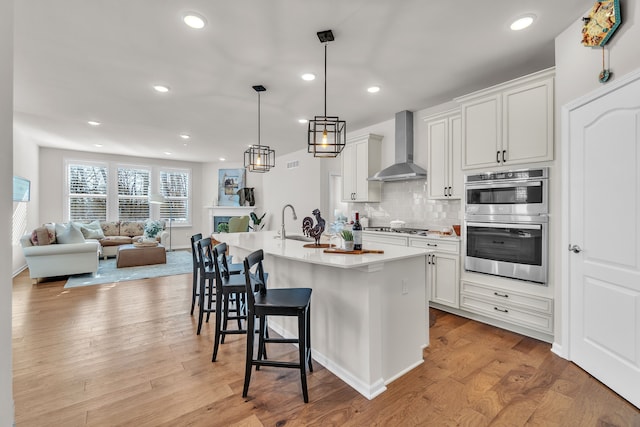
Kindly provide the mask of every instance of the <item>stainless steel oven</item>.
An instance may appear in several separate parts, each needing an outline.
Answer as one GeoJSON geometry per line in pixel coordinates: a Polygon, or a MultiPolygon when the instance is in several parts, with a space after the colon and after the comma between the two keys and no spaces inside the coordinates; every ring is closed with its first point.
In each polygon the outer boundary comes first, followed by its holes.
{"type": "Polygon", "coordinates": [[[465,179],[465,226],[464,233],[466,245],[465,270],[544,284],[548,283],[548,168],[538,168],[509,171],[491,172],[469,175],[465,179]]]}
{"type": "Polygon", "coordinates": [[[535,215],[548,213],[548,168],[539,168],[510,171],[491,172],[469,175],[465,177],[465,192],[466,200],[465,213],[469,215],[535,215]]]}
{"type": "Polygon", "coordinates": [[[548,219],[547,215],[529,216],[477,215],[465,220],[466,243],[465,269],[469,271],[478,272],[544,284],[547,284],[548,270],[548,219]]]}

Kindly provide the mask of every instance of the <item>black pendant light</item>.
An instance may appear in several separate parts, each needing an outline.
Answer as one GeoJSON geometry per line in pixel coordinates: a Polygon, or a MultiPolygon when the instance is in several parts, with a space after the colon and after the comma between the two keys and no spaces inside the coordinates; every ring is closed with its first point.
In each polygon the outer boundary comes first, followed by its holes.
{"type": "Polygon", "coordinates": [[[258,94],[258,143],[250,146],[244,153],[244,166],[251,172],[258,172],[263,173],[268,171],[275,166],[275,151],[268,146],[260,144],[260,92],[266,91],[265,87],[261,85],[251,86],[258,94]]]}
{"type": "Polygon", "coordinates": [[[314,157],[337,157],[346,145],[346,122],[340,119],[336,116],[327,116],[326,107],[327,77],[327,46],[328,42],[333,41],[334,37],[331,30],[323,31],[317,33],[320,42],[324,43],[325,52],[324,73],[325,71],[324,94],[324,116],[315,116],[313,120],[309,120],[308,131],[308,152],[313,153],[314,157]]]}

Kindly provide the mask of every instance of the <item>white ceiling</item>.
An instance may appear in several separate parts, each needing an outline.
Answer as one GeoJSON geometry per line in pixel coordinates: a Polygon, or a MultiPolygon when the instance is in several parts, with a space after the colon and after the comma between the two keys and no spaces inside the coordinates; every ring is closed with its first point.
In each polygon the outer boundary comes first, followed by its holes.
{"type": "Polygon", "coordinates": [[[592,0],[465,0],[451,1],[417,0],[210,0],[20,0],[15,2],[15,121],[17,131],[30,132],[44,146],[157,158],[209,162],[224,156],[229,161],[240,161],[248,144],[257,143],[257,95],[251,85],[262,84],[268,89],[261,96],[261,141],[282,154],[306,148],[306,127],[297,120],[323,114],[324,50],[315,33],[332,28],[336,40],[328,44],[327,113],[347,121],[347,132],[393,118],[396,111],[422,109],[448,101],[457,96],[554,65],[554,38],[590,8],[592,0]],[[193,30],[182,23],[181,16],[191,10],[205,16],[209,24],[202,30],[193,30]],[[537,15],[533,27],[515,33],[508,28],[512,20],[526,13],[537,15]],[[151,85],[161,83],[172,87],[167,95],[154,92],[151,85]],[[316,81],[304,82],[299,76],[305,71],[317,74],[316,81]],[[365,90],[370,85],[379,85],[382,91],[372,95],[365,90]],[[178,135],[184,131],[192,136],[186,146],[178,135]],[[88,119],[104,123],[98,127],[88,126],[88,119]]]}

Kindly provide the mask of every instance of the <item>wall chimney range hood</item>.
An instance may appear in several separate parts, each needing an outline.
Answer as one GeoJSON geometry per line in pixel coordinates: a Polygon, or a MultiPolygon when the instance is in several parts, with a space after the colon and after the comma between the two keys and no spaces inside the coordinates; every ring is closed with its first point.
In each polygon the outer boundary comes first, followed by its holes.
{"type": "Polygon", "coordinates": [[[400,181],[418,179],[427,179],[427,173],[424,169],[413,163],[413,113],[409,111],[405,110],[395,114],[395,163],[366,179],[370,181],[381,181],[385,182],[392,181],[400,181]]]}

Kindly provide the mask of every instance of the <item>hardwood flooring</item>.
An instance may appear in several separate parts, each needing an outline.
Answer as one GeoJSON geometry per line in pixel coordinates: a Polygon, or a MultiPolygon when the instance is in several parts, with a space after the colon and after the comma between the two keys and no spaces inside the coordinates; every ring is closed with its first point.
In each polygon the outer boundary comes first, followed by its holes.
{"type": "MultiPolygon", "coordinates": [[[[298,370],[265,368],[253,375],[248,399],[241,398],[244,370],[244,336],[229,336],[221,347],[217,363],[211,363],[213,323],[206,324],[200,337],[195,334],[198,319],[189,315],[191,275],[184,275],[64,290],[64,280],[32,285],[25,271],[13,280],[13,348],[15,409],[17,426],[292,426],[610,426],[640,426],[640,411],[576,366],[552,354],[546,343],[436,310],[431,310],[436,322],[431,329],[431,345],[424,352],[424,363],[388,386],[387,391],[370,402],[317,363],[308,375],[310,403],[303,404],[298,370]]],[[[270,357],[297,357],[294,347],[286,345],[280,350],[270,346],[270,357]]]]}

